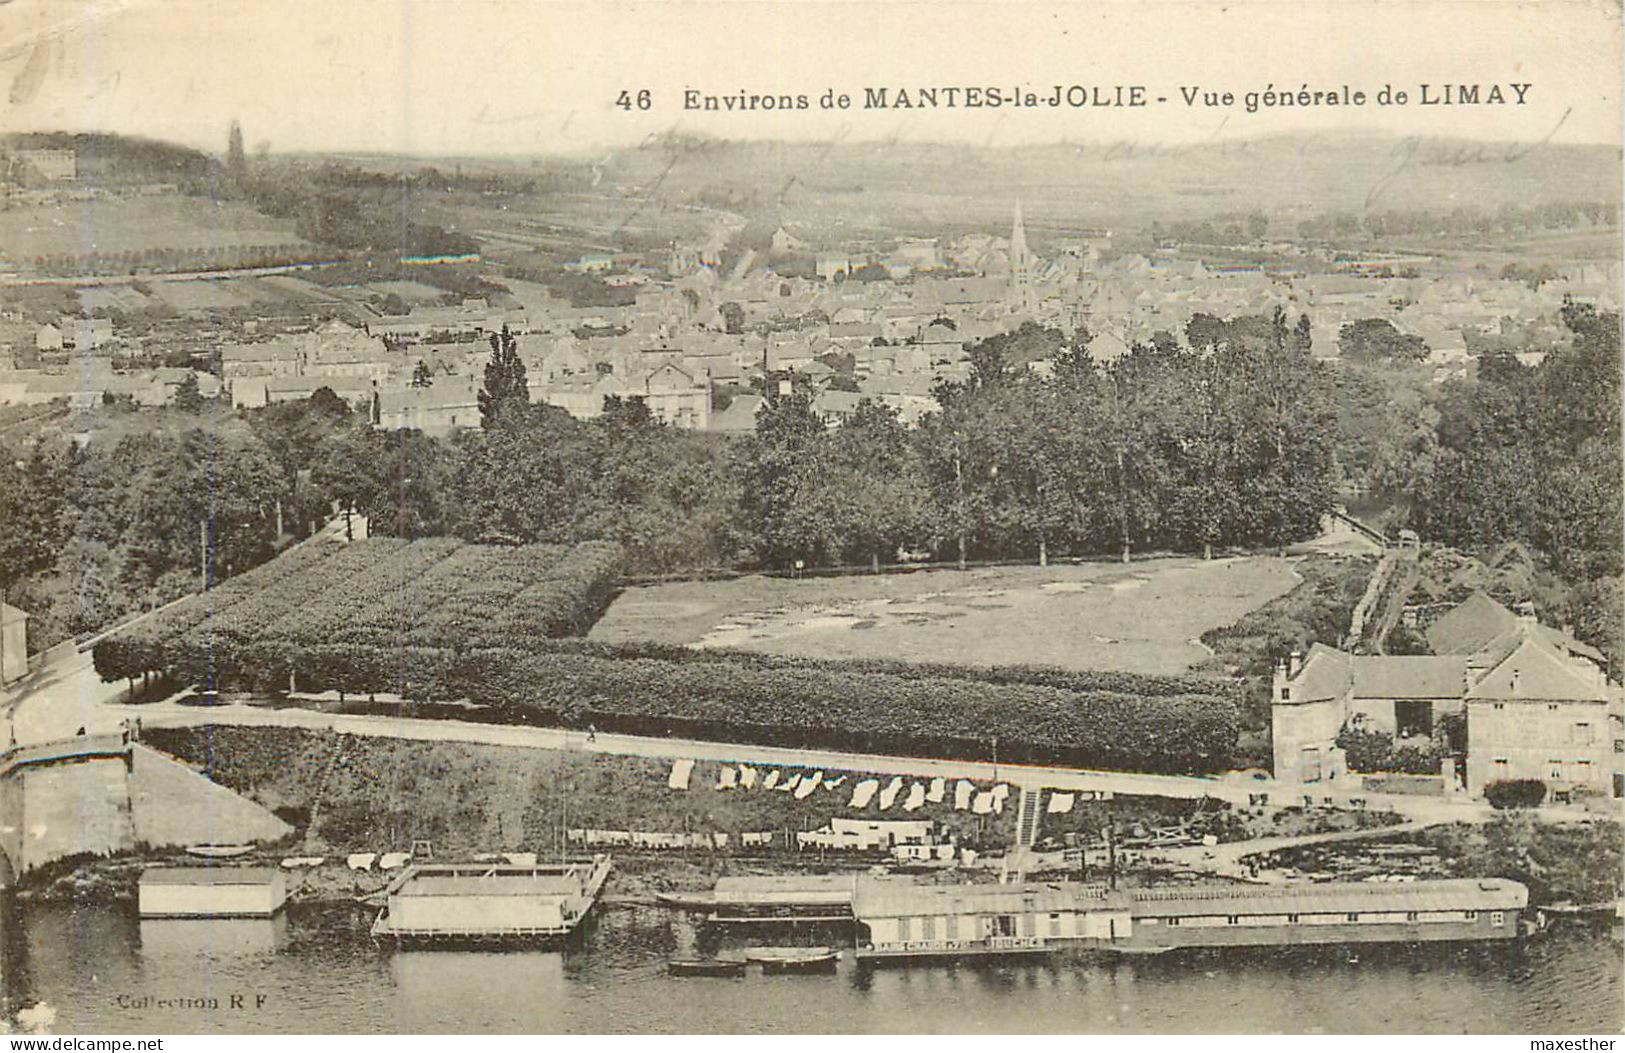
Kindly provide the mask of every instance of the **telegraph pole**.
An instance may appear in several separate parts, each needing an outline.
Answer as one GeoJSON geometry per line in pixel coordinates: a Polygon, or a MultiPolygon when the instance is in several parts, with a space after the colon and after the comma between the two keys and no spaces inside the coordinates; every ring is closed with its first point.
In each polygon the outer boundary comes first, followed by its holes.
{"type": "Polygon", "coordinates": [[[966,553],[965,500],[961,459],[960,455],[956,452],[954,458],[954,465],[956,488],[958,539],[958,569],[962,572],[967,569],[966,560],[966,553]]]}

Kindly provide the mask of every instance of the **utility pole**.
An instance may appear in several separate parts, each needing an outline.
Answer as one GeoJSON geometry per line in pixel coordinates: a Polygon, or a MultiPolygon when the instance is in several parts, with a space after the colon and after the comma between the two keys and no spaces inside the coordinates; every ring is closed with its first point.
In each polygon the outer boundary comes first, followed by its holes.
{"type": "Polygon", "coordinates": [[[961,458],[957,452],[954,457],[954,464],[956,491],[958,538],[958,569],[962,572],[967,569],[966,558],[966,536],[965,519],[966,513],[961,458]]]}
{"type": "Polygon", "coordinates": [[[200,567],[201,591],[208,591],[210,583],[209,566],[209,547],[208,524],[207,518],[200,521],[200,567]]]}
{"type": "Polygon", "coordinates": [[[1108,851],[1108,865],[1109,889],[1113,891],[1117,890],[1117,863],[1115,837],[1115,820],[1111,813],[1111,806],[1108,801],[1107,808],[1106,838],[1108,851]]]}

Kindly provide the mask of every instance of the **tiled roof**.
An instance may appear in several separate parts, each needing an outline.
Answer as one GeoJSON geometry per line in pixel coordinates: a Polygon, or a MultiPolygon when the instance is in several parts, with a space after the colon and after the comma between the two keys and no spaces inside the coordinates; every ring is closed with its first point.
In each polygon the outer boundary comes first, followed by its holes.
{"type": "Polygon", "coordinates": [[[1477,653],[1518,623],[1518,616],[1483,592],[1479,591],[1435,621],[1425,632],[1430,649],[1437,655],[1463,655],[1477,653]]]}
{"type": "Polygon", "coordinates": [[[1461,656],[1385,656],[1357,656],[1352,659],[1354,696],[1364,698],[1423,699],[1460,698],[1465,690],[1467,661],[1461,656]]]}
{"type": "Polygon", "coordinates": [[[1352,685],[1351,656],[1316,642],[1311,648],[1296,679],[1294,701],[1311,702],[1344,697],[1352,685]]]}
{"type": "Polygon", "coordinates": [[[1600,678],[1589,677],[1547,644],[1531,635],[1473,685],[1466,696],[1471,700],[1548,701],[1607,701],[1606,687],[1600,678]]]}

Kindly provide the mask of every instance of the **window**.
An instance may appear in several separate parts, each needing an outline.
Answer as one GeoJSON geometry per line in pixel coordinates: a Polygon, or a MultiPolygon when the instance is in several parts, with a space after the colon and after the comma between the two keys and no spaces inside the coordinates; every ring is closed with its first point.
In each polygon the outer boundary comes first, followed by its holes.
{"type": "Polygon", "coordinates": [[[922,919],[922,939],[927,940],[934,940],[936,937],[936,917],[932,916],[927,916],[922,919]]]}
{"type": "Polygon", "coordinates": [[[1490,916],[1490,924],[1496,927],[1500,927],[1504,925],[1504,912],[1500,911],[1493,911],[1490,916]]]}
{"type": "Polygon", "coordinates": [[[1547,707],[1549,712],[1555,712],[1559,710],[1559,705],[1555,703],[1549,703],[1547,707]]]}
{"type": "Polygon", "coordinates": [[[898,939],[902,942],[908,942],[912,940],[913,920],[911,917],[903,917],[898,919],[898,939]]]}
{"type": "Polygon", "coordinates": [[[1548,777],[1552,780],[1559,781],[1563,780],[1563,769],[1561,760],[1549,760],[1549,773],[1548,777]]]}
{"type": "Polygon", "coordinates": [[[1397,700],[1394,704],[1397,737],[1426,736],[1431,734],[1433,727],[1432,702],[1424,700],[1397,700]]]}
{"type": "Polygon", "coordinates": [[[1181,918],[1176,917],[1171,917],[1166,920],[1166,924],[1170,926],[1179,926],[1181,918]]]}
{"type": "Polygon", "coordinates": [[[1477,911],[1466,911],[1462,913],[1465,921],[1473,921],[1477,919],[1478,913],[1477,911]]]}
{"type": "Polygon", "coordinates": [[[1351,912],[1346,915],[1346,920],[1350,922],[1357,922],[1359,919],[1359,914],[1351,912]]]}
{"type": "Polygon", "coordinates": [[[1284,702],[1288,700],[1290,695],[1290,687],[1286,685],[1282,685],[1279,692],[1280,700],[1284,702]]]}
{"type": "Polygon", "coordinates": [[[946,927],[945,937],[949,940],[960,940],[960,917],[956,915],[950,916],[946,920],[946,927]]]}
{"type": "Polygon", "coordinates": [[[1412,911],[1406,913],[1406,921],[1410,922],[1414,922],[1418,921],[1418,912],[1412,911]]]}
{"type": "Polygon", "coordinates": [[[1228,917],[1227,924],[1234,925],[1238,924],[1238,916],[1233,915],[1228,917]]]}
{"type": "Polygon", "coordinates": [[[1493,709],[1498,711],[1502,710],[1506,707],[1504,703],[1497,702],[1493,704],[1493,709]]]}
{"type": "Polygon", "coordinates": [[[1062,922],[1060,913],[1051,913],[1049,916],[1049,935],[1052,937],[1060,937],[1062,934],[1062,922]]]}
{"type": "Polygon", "coordinates": [[[1572,729],[1572,743],[1582,745],[1590,745],[1593,741],[1592,725],[1588,722],[1574,722],[1572,729]]]}
{"type": "Polygon", "coordinates": [[[1299,922],[1299,915],[1294,913],[1287,915],[1287,921],[1291,924],[1295,924],[1299,922]]]}
{"type": "Polygon", "coordinates": [[[1493,762],[1495,769],[1496,778],[1504,778],[1508,770],[1509,762],[1507,758],[1495,758],[1493,762]]]}

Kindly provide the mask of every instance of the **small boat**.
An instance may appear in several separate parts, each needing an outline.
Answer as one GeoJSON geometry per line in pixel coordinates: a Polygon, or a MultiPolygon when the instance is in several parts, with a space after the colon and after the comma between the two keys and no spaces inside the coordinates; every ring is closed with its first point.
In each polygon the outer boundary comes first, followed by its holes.
{"type": "Polygon", "coordinates": [[[669,909],[691,911],[705,911],[714,910],[718,905],[714,892],[691,892],[689,893],[656,893],[654,898],[658,904],[669,909]]]}
{"type": "Polygon", "coordinates": [[[189,846],[184,850],[187,854],[198,857],[207,858],[233,858],[243,856],[255,850],[254,844],[224,845],[205,844],[189,846]]]}
{"type": "Polygon", "coordinates": [[[668,962],[667,970],[670,975],[689,977],[738,977],[744,975],[747,963],[744,959],[675,959],[668,962]]]}
{"type": "Polygon", "coordinates": [[[1621,917],[1622,901],[1579,904],[1565,901],[1541,906],[1537,910],[1548,917],[1570,919],[1581,921],[1608,921],[1617,920],[1621,917]]]}
{"type": "Polygon", "coordinates": [[[746,951],[746,959],[760,964],[764,974],[803,974],[832,973],[836,971],[840,955],[839,951],[826,947],[786,948],[759,948],[746,951]]]}

